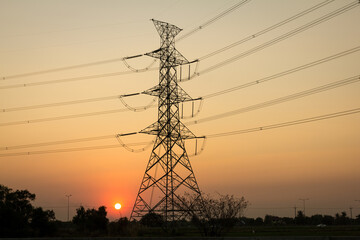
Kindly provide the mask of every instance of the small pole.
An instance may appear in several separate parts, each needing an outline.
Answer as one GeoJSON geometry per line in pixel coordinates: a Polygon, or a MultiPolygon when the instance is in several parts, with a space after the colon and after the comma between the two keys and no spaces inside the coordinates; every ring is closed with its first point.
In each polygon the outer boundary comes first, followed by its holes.
{"type": "Polygon", "coordinates": [[[67,208],[67,220],[69,223],[69,200],[72,195],[71,194],[69,195],[65,195],[67,198],[67,205],[68,203],[67,208]]]}

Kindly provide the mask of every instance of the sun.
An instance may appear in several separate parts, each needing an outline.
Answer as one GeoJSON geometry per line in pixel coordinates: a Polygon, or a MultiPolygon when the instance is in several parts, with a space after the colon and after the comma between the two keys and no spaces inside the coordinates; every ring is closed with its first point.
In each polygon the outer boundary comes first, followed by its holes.
{"type": "Polygon", "coordinates": [[[116,208],[114,209],[120,210],[121,208],[121,204],[120,203],[116,203],[114,207],[116,208]]]}

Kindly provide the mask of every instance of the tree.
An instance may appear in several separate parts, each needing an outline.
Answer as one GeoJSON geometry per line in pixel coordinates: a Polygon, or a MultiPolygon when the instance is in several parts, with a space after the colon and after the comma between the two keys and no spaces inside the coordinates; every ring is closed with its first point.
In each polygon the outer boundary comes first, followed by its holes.
{"type": "Polygon", "coordinates": [[[31,220],[30,225],[34,232],[35,236],[41,237],[50,235],[57,230],[56,229],[56,228],[54,220],[55,220],[55,215],[53,211],[51,210],[45,210],[45,211],[40,207],[34,209],[31,216],[31,220]]]}
{"type": "Polygon", "coordinates": [[[0,237],[8,237],[25,236],[29,234],[30,229],[29,222],[33,210],[33,206],[29,203],[35,199],[35,195],[26,190],[19,190],[13,191],[12,189],[2,185],[0,185],[0,237]]]}
{"type": "Polygon", "coordinates": [[[322,224],[326,224],[324,223],[323,222],[323,216],[319,214],[316,214],[310,217],[311,224],[315,225],[322,224]]]}
{"type": "Polygon", "coordinates": [[[130,236],[132,233],[131,223],[126,216],[121,218],[119,218],[118,221],[114,222],[111,222],[109,225],[109,235],[114,236],[130,236]]]}
{"type": "Polygon", "coordinates": [[[297,215],[295,219],[295,223],[298,224],[302,225],[306,224],[306,218],[303,212],[302,211],[298,211],[297,215]]]}
{"type": "Polygon", "coordinates": [[[17,190],[15,191],[3,185],[0,185],[0,237],[25,237],[33,235],[37,236],[39,235],[43,236],[52,234],[55,230],[52,222],[55,218],[55,215],[53,211],[45,211],[40,208],[34,208],[30,202],[36,199],[36,195],[31,193],[27,190],[17,190]]]}
{"type": "Polygon", "coordinates": [[[159,214],[157,214],[153,212],[149,212],[142,217],[140,221],[141,224],[150,227],[161,227],[164,223],[163,217],[159,214]]]}
{"type": "Polygon", "coordinates": [[[333,225],[335,220],[333,216],[328,215],[324,215],[323,217],[323,221],[322,223],[326,225],[333,225]]]}
{"type": "Polygon", "coordinates": [[[76,214],[73,218],[72,222],[76,225],[77,229],[82,232],[85,231],[86,223],[86,211],[84,207],[82,206],[79,207],[81,208],[76,209],[76,214]]]}
{"type": "Polygon", "coordinates": [[[341,225],[345,225],[350,223],[351,221],[349,217],[347,217],[347,215],[345,211],[344,211],[340,213],[342,214],[341,215],[338,213],[336,213],[335,218],[335,224],[341,225]]]}
{"type": "Polygon", "coordinates": [[[82,206],[76,210],[77,212],[75,216],[73,218],[73,222],[77,227],[80,232],[90,232],[95,234],[96,235],[102,234],[106,233],[109,220],[105,217],[107,216],[106,207],[102,206],[98,208],[98,210],[93,209],[89,209],[85,210],[86,209],[82,206]]]}
{"type": "Polygon", "coordinates": [[[357,215],[355,221],[357,224],[360,224],[360,215],[357,215]]]}
{"type": "Polygon", "coordinates": [[[185,195],[181,200],[179,204],[184,204],[189,207],[192,203],[192,208],[188,210],[192,218],[192,222],[201,230],[201,234],[205,236],[220,236],[224,235],[227,231],[234,227],[238,219],[242,216],[243,212],[249,203],[242,197],[238,198],[232,195],[221,195],[217,198],[211,196],[207,194],[203,194],[201,198],[197,196],[193,195],[185,195]]]}

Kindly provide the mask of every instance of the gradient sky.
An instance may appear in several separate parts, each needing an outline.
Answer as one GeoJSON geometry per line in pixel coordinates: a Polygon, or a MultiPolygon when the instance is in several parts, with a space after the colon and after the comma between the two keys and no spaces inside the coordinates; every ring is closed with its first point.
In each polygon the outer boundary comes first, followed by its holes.
{"type": "MultiPolygon", "coordinates": [[[[306,214],[333,214],[354,207],[353,216],[360,214],[360,193],[360,114],[283,128],[219,138],[208,138],[203,153],[190,159],[200,188],[205,192],[244,196],[251,204],[245,216],[254,217],[272,214],[283,216],[294,216],[294,206],[303,207],[299,198],[310,198],[306,203],[306,214]]],[[[140,54],[159,48],[159,37],[150,19],[166,21],[184,29],[179,35],[187,33],[239,1],[180,0],[176,1],[154,0],[131,1],[115,0],[78,0],[74,1],[46,0],[0,0],[0,78],[0,87],[18,83],[22,84],[128,70],[122,62],[6,80],[7,76],[140,54]]],[[[12,157],[0,157],[0,183],[15,189],[26,189],[37,194],[36,205],[55,210],[57,219],[67,220],[67,200],[64,194],[70,194],[71,216],[80,204],[90,207],[107,206],[111,220],[119,216],[113,206],[117,201],[123,205],[122,216],[129,216],[152,148],[140,153],[131,153],[123,148],[12,157]]],[[[181,84],[182,88],[195,98],[265,77],[359,46],[360,42],[360,6],[343,14],[263,50],[181,84]]],[[[321,2],[317,0],[252,0],[235,11],[176,44],[178,50],[189,60],[196,59],[264,29],[321,2]]],[[[255,86],[205,100],[198,119],[252,105],[354,76],[359,74],[360,53],[357,52],[308,69],[255,86]]],[[[0,127],[0,147],[115,134],[139,131],[156,121],[157,113],[155,107],[143,112],[128,112],[71,119],[0,127]]],[[[355,83],[296,100],[214,121],[188,126],[198,136],[268,125],[357,108],[360,101],[360,84],[355,83]]],[[[158,84],[158,72],[153,71],[142,73],[22,88],[0,89],[0,109],[131,93],[145,90],[158,84]]],[[[246,51],[354,1],[338,0],[293,22],[199,63],[199,71],[246,51]]],[[[5,113],[0,113],[1,123],[124,108],[119,99],[99,102],[5,113]]],[[[15,152],[117,144],[116,138],[83,143],[4,151],[0,154],[15,152]]],[[[149,95],[125,99],[132,106],[145,105],[153,99],[149,95]]],[[[128,61],[133,67],[142,68],[153,61],[149,56],[128,61]]],[[[122,139],[126,142],[152,141],[153,136],[137,135],[122,139]]],[[[189,143],[188,154],[194,154],[193,143],[189,143]]],[[[185,106],[187,115],[191,112],[190,104],[185,106]]]]}

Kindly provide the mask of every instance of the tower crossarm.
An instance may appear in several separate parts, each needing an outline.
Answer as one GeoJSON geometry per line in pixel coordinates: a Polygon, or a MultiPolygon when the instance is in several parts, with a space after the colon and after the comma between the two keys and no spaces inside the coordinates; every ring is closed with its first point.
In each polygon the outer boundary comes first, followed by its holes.
{"type": "Polygon", "coordinates": [[[162,48],[152,52],[144,54],[146,55],[155,58],[165,61],[167,61],[174,67],[190,63],[179,51],[174,48],[172,49],[168,47],[166,48],[162,48]],[[164,54],[166,53],[170,53],[172,55],[164,54]]]}

